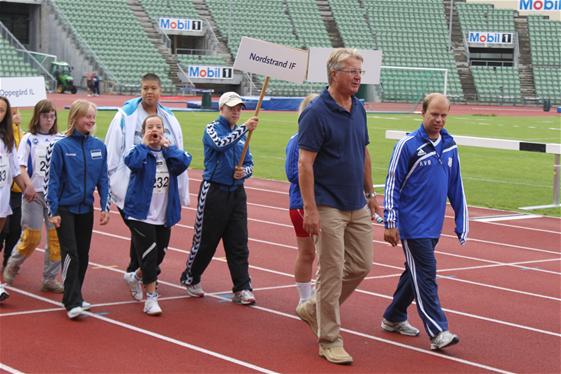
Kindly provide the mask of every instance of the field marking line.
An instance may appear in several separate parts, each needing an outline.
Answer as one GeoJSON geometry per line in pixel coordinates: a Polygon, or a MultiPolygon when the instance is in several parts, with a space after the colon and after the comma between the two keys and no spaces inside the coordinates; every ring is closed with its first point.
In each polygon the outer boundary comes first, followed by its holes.
{"type": "MultiPolygon", "coordinates": [[[[522,213],[518,214],[502,215],[487,216],[475,217],[470,219],[470,221],[475,222],[480,222],[487,223],[503,221],[520,220],[527,219],[542,218],[544,215],[532,214],[527,214],[522,213]]],[[[558,233],[561,234],[561,232],[558,233]]]]}
{"type": "Polygon", "coordinates": [[[535,228],[509,224],[496,222],[485,222],[485,223],[493,225],[502,226],[519,229],[523,229],[533,231],[546,233],[555,234],[561,235],[561,231],[556,231],[544,229],[535,228]]]}
{"type": "Polygon", "coordinates": [[[24,373],[20,371],[3,363],[0,362],[0,370],[3,370],[9,373],[14,374],[22,374],[24,373]]]}
{"type": "MultiPolygon", "coordinates": [[[[123,322],[106,317],[101,315],[85,311],[83,314],[110,324],[118,326],[153,338],[201,353],[244,367],[263,373],[276,374],[277,372],[232,357],[213,351],[164,335],[123,322]]],[[[61,305],[60,303],[29,292],[12,287],[11,290],[32,298],[54,305],[61,305]]]]}

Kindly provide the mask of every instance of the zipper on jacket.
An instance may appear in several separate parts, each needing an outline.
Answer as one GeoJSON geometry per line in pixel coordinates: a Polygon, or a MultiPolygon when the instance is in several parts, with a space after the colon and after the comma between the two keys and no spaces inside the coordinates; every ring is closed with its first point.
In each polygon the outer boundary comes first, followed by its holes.
{"type": "Polygon", "coordinates": [[[84,146],[85,137],[82,137],[82,142],[81,146],[83,155],[84,167],[84,190],[82,203],[85,205],[86,205],[86,199],[87,179],[87,165],[86,154],[84,146]]]}

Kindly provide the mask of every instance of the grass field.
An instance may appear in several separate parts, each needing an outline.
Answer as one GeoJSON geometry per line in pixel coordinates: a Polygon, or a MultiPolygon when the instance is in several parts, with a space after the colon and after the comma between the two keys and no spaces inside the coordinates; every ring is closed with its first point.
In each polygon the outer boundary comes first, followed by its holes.
{"type": "MultiPolygon", "coordinates": [[[[539,153],[496,150],[461,146],[462,172],[468,203],[472,205],[510,210],[523,206],[548,204],[552,202],[553,155],[539,153]]],[[[541,117],[477,116],[453,116],[448,119],[447,128],[453,135],[462,135],[552,143],[561,143],[561,121],[559,117],[541,117]]],[[[297,130],[297,115],[292,112],[261,112],[260,117],[260,125],[252,136],[251,151],[255,160],[255,177],[284,180],[284,151],[287,141],[297,130]]],[[[371,143],[369,149],[373,159],[374,184],[384,184],[388,163],[395,141],[384,139],[386,129],[410,131],[416,129],[420,123],[420,116],[414,115],[369,114],[368,124],[371,143]]],[[[216,113],[183,113],[176,113],[183,128],[185,147],[193,156],[192,168],[201,169],[203,165],[202,135],[205,124],[217,117],[216,113]]],[[[99,112],[97,118],[97,136],[102,139],[115,112],[99,112]]],[[[66,129],[67,110],[59,113],[59,129],[66,129]]],[[[546,215],[561,216],[561,208],[536,211],[546,215]]],[[[28,123],[31,116],[31,111],[23,111],[24,124],[28,123]]],[[[242,121],[250,116],[249,112],[242,116],[242,121]]]]}

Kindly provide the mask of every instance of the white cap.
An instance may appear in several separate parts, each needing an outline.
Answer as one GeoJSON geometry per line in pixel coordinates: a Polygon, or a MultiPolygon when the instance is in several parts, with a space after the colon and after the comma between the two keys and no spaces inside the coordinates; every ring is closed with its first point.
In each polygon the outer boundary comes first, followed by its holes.
{"type": "Polygon", "coordinates": [[[237,105],[242,104],[245,108],[245,105],[243,101],[239,95],[235,92],[227,92],[222,95],[221,96],[219,100],[219,108],[222,108],[223,105],[227,105],[229,107],[233,107],[237,105]]]}

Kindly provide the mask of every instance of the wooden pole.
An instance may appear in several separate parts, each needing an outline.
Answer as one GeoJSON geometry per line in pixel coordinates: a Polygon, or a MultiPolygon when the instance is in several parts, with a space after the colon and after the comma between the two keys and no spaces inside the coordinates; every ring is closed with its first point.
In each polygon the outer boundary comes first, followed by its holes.
{"type": "MultiPolygon", "coordinates": [[[[258,118],[258,116],[265,93],[268,86],[269,80],[269,76],[266,76],[264,81],[263,84],[258,102],[256,107],[254,116],[258,118]]],[[[240,159],[238,163],[238,167],[242,167],[249,145],[253,131],[254,130],[250,130],[245,143],[244,146],[240,159]]]]}

